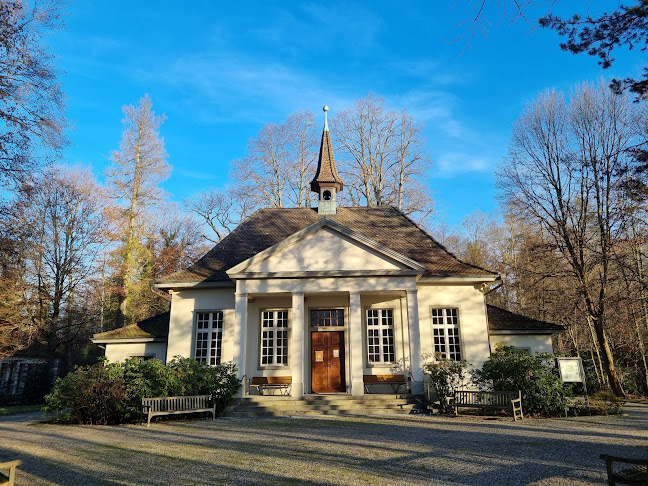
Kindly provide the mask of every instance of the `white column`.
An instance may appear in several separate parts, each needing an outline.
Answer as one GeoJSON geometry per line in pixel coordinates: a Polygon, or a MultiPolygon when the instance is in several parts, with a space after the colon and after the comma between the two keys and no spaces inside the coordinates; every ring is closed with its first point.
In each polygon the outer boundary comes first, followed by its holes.
{"type": "MultiPolygon", "coordinates": [[[[246,349],[247,313],[248,297],[247,293],[237,293],[235,295],[235,313],[233,339],[233,362],[237,367],[240,379],[246,374],[246,349]]],[[[242,386],[239,396],[243,395],[245,391],[242,386]]]]}
{"type": "Polygon", "coordinates": [[[360,293],[350,292],[349,319],[348,327],[349,331],[349,363],[351,387],[351,391],[352,395],[363,395],[364,391],[363,376],[364,372],[363,353],[362,312],[360,293]]]}
{"type": "Polygon", "coordinates": [[[410,354],[411,371],[413,376],[414,383],[412,393],[419,394],[423,392],[422,358],[421,355],[421,339],[419,321],[417,290],[407,290],[407,303],[408,325],[409,332],[410,354]]]}
{"type": "Polygon", "coordinates": [[[400,305],[402,314],[401,325],[402,351],[404,359],[403,364],[403,368],[406,370],[411,370],[410,342],[409,329],[409,316],[407,306],[407,297],[404,293],[400,299],[400,305]]]}
{"type": "Polygon", "coordinates": [[[291,393],[294,398],[301,398],[304,394],[304,334],[305,330],[304,297],[304,293],[293,293],[292,296],[291,349],[291,353],[289,357],[291,363],[292,381],[291,393]]]}

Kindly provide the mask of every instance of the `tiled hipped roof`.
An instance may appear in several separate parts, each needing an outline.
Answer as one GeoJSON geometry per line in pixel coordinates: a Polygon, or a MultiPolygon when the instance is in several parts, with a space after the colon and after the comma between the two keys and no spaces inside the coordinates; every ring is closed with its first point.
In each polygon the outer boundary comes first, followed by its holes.
{"type": "Polygon", "coordinates": [[[170,312],[165,312],[139,322],[135,324],[131,324],[124,327],[101,333],[95,334],[93,339],[111,339],[134,338],[166,338],[168,335],[170,316],[170,312]]]}
{"type": "Polygon", "coordinates": [[[489,332],[494,331],[517,331],[554,333],[558,333],[565,330],[564,326],[535,319],[519,314],[491,305],[487,305],[488,328],[489,332]]]}
{"type": "Polygon", "coordinates": [[[462,262],[417,226],[404,214],[392,207],[369,208],[353,207],[355,208],[338,208],[335,215],[320,215],[315,209],[305,208],[283,208],[261,209],[255,213],[218,244],[200,260],[186,270],[179,271],[156,282],[162,286],[176,282],[219,282],[229,281],[227,270],[262,251],[282,241],[297,232],[325,217],[347,227],[353,231],[365,236],[423,265],[426,269],[423,276],[495,276],[493,272],[462,262]]]}

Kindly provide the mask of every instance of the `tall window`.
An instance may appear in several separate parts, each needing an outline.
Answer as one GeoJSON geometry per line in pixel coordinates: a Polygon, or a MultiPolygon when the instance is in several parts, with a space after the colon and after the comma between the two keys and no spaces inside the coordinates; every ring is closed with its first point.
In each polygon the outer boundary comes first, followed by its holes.
{"type": "Polygon", "coordinates": [[[454,308],[437,308],[432,310],[432,322],[435,352],[440,357],[457,361],[461,361],[461,352],[458,315],[458,309],[454,308]]]}
{"type": "Polygon", "coordinates": [[[395,361],[394,340],[393,309],[367,309],[367,335],[368,359],[370,363],[392,363],[395,361]]]}
{"type": "Polygon", "coordinates": [[[198,312],[196,315],[196,332],[195,355],[196,360],[212,365],[216,365],[221,363],[222,337],[223,311],[217,311],[215,312],[198,312]]]}
{"type": "Polygon", "coordinates": [[[284,310],[275,310],[271,311],[262,311],[261,339],[261,365],[287,366],[288,362],[288,311],[284,310]]]}

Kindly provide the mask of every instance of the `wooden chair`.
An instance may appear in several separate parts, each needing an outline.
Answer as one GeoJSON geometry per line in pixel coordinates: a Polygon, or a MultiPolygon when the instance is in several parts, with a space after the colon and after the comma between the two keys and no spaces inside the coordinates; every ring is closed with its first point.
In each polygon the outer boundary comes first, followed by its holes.
{"type": "Polygon", "coordinates": [[[14,486],[16,472],[16,468],[22,464],[22,460],[15,460],[7,462],[0,463],[0,485],[14,486]],[[8,469],[8,475],[1,471],[8,469]]]}
{"type": "Polygon", "coordinates": [[[623,458],[602,454],[601,453],[600,458],[605,460],[608,479],[608,485],[613,486],[618,484],[639,485],[648,486],[648,459],[637,459],[623,458]],[[614,470],[614,462],[634,465],[623,469],[614,470]]]}

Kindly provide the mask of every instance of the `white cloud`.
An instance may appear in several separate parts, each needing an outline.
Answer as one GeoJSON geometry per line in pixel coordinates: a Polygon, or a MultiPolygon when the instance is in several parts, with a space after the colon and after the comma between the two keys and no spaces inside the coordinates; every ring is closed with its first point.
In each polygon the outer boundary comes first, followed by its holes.
{"type": "Polygon", "coordinates": [[[471,153],[459,152],[440,153],[435,159],[434,157],[433,177],[438,178],[452,178],[462,174],[473,172],[491,172],[496,163],[493,159],[483,156],[477,156],[471,153]]]}
{"type": "Polygon", "coordinates": [[[463,124],[455,117],[454,110],[458,100],[456,96],[448,92],[437,90],[413,90],[401,95],[389,98],[390,104],[394,104],[399,108],[407,108],[408,112],[418,120],[425,122],[428,131],[433,131],[438,132],[450,137],[459,138],[466,136],[466,129],[463,124]]]}

